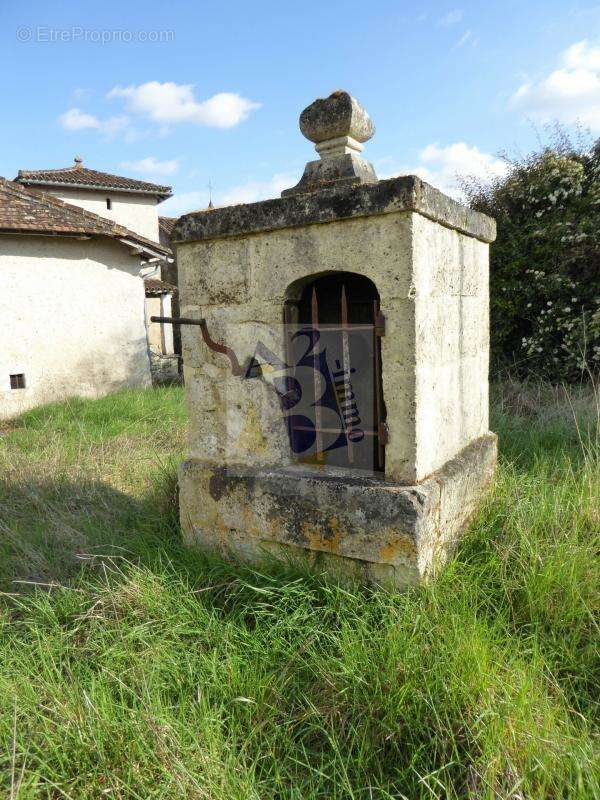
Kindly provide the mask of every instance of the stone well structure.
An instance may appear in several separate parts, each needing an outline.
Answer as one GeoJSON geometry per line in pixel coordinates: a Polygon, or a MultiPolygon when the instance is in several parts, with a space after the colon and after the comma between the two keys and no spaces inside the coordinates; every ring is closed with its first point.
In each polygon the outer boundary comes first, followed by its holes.
{"type": "Polygon", "coordinates": [[[180,219],[172,236],[177,246],[182,316],[203,321],[202,326],[183,326],[184,371],[189,411],[189,456],[180,469],[180,517],[188,544],[255,562],[267,555],[306,560],[317,569],[400,586],[417,583],[442,564],[490,483],[496,462],[496,436],[488,431],[488,249],[496,234],[494,221],[465,207],[412,175],[378,181],[372,166],[359,153],[375,130],[366,112],[347,92],[337,92],[302,111],[300,129],[315,145],[321,159],[309,162],[298,185],[283,192],[280,199],[191,213],[180,219]]]}

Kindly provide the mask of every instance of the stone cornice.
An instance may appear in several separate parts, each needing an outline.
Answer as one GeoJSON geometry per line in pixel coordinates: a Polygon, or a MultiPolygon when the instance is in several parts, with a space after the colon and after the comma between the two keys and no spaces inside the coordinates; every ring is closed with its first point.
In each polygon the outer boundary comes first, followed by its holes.
{"type": "Polygon", "coordinates": [[[336,187],[254,203],[203,210],[182,216],[174,228],[171,239],[173,244],[247,235],[266,231],[332,222],[339,220],[406,211],[416,212],[444,226],[489,243],[495,240],[496,225],[493,219],[479,212],[469,209],[413,175],[408,175],[358,186],[336,187]]]}

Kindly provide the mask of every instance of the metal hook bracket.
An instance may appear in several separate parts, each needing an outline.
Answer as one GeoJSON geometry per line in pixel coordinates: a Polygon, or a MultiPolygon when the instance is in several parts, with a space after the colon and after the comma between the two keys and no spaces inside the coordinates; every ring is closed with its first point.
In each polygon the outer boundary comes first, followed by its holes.
{"type": "Polygon", "coordinates": [[[238,359],[233,349],[226,345],[216,341],[210,336],[205,319],[197,319],[181,317],[173,317],[151,316],[150,322],[164,323],[176,325],[194,325],[200,327],[203,340],[208,347],[213,351],[226,355],[230,360],[232,375],[239,376],[247,372],[240,364],[238,359]]]}

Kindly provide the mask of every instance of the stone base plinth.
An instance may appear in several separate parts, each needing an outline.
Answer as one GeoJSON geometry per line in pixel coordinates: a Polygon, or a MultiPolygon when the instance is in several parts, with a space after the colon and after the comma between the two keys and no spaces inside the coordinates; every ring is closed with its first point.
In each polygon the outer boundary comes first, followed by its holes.
{"type": "Polygon", "coordinates": [[[417,485],[398,485],[366,475],[362,476],[342,470],[291,467],[270,470],[245,467],[221,467],[194,460],[185,461],[180,468],[180,513],[186,543],[223,556],[257,564],[269,557],[308,563],[311,568],[366,583],[377,583],[403,587],[419,583],[444,563],[490,484],[496,464],[497,436],[489,434],[474,441],[440,469],[417,485]]]}

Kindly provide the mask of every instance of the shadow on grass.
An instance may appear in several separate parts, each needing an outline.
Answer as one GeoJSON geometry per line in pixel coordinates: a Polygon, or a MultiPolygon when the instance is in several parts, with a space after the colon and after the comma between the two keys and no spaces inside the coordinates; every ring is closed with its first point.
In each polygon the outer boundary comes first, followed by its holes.
{"type": "MultiPolygon", "coordinates": [[[[40,480],[18,480],[0,479],[0,591],[15,591],[14,581],[28,581],[40,583],[64,583],[75,579],[83,567],[98,562],[100,556],[119,558],[150,566],[166,559],[180,572],[205,580],[207,570],[219,572],[219,561],[205,557],[183,545],[179,521],[177,476],[174,469],[166,468],[147,478],[147,493],[140,498],[120,491],[103,481],[70,480],[62,476],[40,480]]],[[[527,475],[536,461],[552,462],[564,458],[566,450],[573,467],[582,459],[576,431],[560,423],[541,432],[539,425],[526,425],[520,420],[498,415],[495,422],[500,435],[501,463],[512,463],[515,475],[527,475]]],[[[505,521],[500,502],[495,511],[487,510],[484,536],[468,537],[457,554],[467,561],[483,563],[490,558],[490,550],[501,535],[505,521]]],[[[281,566],[269,563],[269,575],[306,576],[308,572],[297,564],[281,566]]],[[[244,575],[250,574],[239,563],[236,567],[244,575]]],[[[230,580],[233,576],[231,564],[227,569],[230,580]]]]}
{"type": "Polygon", "coordinates": [[[301,578],[317,585],[321,581],[297,564],[283,564],[274,559],[266,560],[264,574],[260,575],[253,569],[240,563],[226,563],[217,557],[209,557],[183,544],[179,519],[177,477],[166,470],[145,497],[137,499],[101,481],[71,481],[63,478],[21,482],[0,480],[0,593],[21,593],[33,587],[73,584],[85,573],[91,574],[109,561],[115,565],[137,564],[158,571],[175,573],[190,585],[203,587],[223,612],[231,611],[239,597],[234,585],[245,595],[242,584],[262,582],[266,586],[301,578]]]}
{"type": "Polygon", "coordinates": [[[184,564],[184,549],[182,545],[178,517],[176,476],[164,474],[159,483],[140,501],[100,481],[70,481],[63,478],[32,481],[0,481],[0,591],[11,592],[26,586],[14,581],[29,581],[39,583],[63,583],[75,579],[82,568],[103,555],[149,564],[164,556],[175,563],[184,564]]]}

